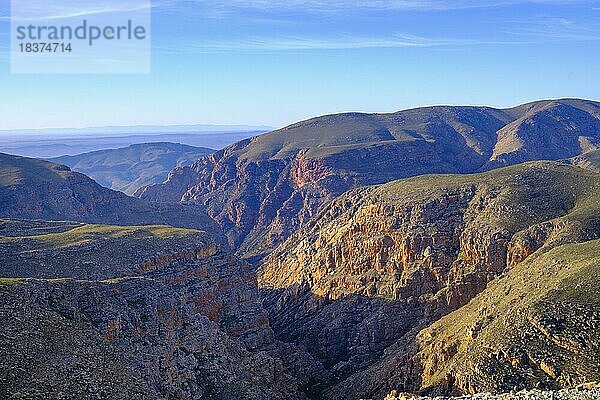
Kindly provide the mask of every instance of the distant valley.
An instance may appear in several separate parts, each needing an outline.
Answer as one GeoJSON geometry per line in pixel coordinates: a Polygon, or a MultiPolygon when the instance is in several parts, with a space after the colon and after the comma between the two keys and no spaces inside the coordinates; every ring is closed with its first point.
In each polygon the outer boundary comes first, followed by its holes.
{"type": "Polygon", "coordinates": [[[72,170],[83,173],[90,177],[103,186],[132,195],[141,187],[148,185],[161,183],[165,181],[170,170],[180,166],[189,165],[203,156],[215,151],[211,149],[190,146],[173,143],[149,143],[133,145],[120,149],[102,150],[71,156],[65,156],[49,159],[49,161],[69,166],[72,170]]]}

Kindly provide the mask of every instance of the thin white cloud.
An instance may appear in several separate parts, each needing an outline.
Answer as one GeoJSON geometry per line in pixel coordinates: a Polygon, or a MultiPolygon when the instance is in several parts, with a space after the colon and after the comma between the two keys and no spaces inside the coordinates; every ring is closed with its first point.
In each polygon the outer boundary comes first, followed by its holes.
{"type": "Polygon", "coordinates": [[[239,9],[254,9],[266,11],[282,11],[317,12],[332,12],[354,10],[388,10],[437,11],[461,9],[497,7],[525,4],[565,5],[588,4],[594,4],[594,0],[356,0],[352,1],[344,0],[164,0],[161,5],[169,7],[200,5],[214,11],[224,12],[239,9]]]}
{"type": "Polygon", "coordinates": [[[577,22],[564,17],[544,16],[536,16],[534,17],[521,19],[513,22],[518,28],[508,33],[515,35],[533,37],[550,41],[562,40],[566,41],[596,41],[600,40],[600,29],[595,25],[587,25],[582,22],[577,22]]]}
{"type": "Polygon", "coordinates": [[[180,43],[172,46],[166,45],[155,46],[154,50],[161,53],[216,53],[239,52],[270,52],[316,50],[343,50],[377,48],[423,48],[444,47],[448,48],[481,45],[498,45],[509,44],[508,42],[462,39],[432,38],[403,34],[397,34],[386,37],[360,37],[354,36],[316,37],[306,37],[292,36],[276,38],[256,38],[221,41],[209,41],[180,43]]]}
{"type": "MultiPolygon", "coordinates": [[[[437,11],[476,8],[485,8],[524,4],[568,5],[583,4],[597,5],[598,1],[592,0],[356,0],[352,1],[346,0],[129,0],[125,1],[111,0],[99,0],[94,2],[93,6],[81,8],[81,0],[63,0],[59,2],[49,2],[45,0],[31,0],[16,3],[20,12],[12,14],[13,19],[25,20],[46,19],[64,19],[101,14],[121,12],[130,12],[153,8],[172,11],[193,9],[199,7],[208,12],[204,17],[217,16],[221,17],[237,10],[252,9],[272,12],[283,11],[291,11],[311,13],[316,12],[340,12],[356,10],[437,11]]],[[[0,20],[7,20],[9,16],[0,16],[0,20]]]]}
{"type": "Polygon", "coordinates": [[[82,7],[82,1],[78,0],[66,0],[58,2],[48,2],[44,0],[28,0],[28,1],[13,2],[11,20],[18,21],[53,20],[75,18],[104,14],[136,12],[150,9],[152,5],[150,0],[130,0],[126,1],[106,0],[101,0],[95,1],[93,5],[88,7],[82,7]]]}
{"type": "MultiPolygon", "coordinates": [[[[81,8],[81,0],[63,0],[59,2],[50,2],[43,0],[17,1],[20,16],[14,13],[12,18],[24,19],[61,19],[108,13],[123,12],[129,12],[152,8],[167,10],[192,9],[199,6],[220,16],[236,10],[251,9],[266,11],[335,12],[356,10],[439,11],[461,9],[497,7],[522,4],[568,5],[585,4],[591,5],[593,10],[599,9],[597,0],[356,0],[352,1],[346,0],[151,0],[129,0],[125,1],[111,0],[99,0],[94,2],[93,6],[81,8]]],[[[0,20],[7,20],[9,16],[0,16],[0,20]]]]}
{"type": "Polygon", "coordinates": [[[163,53],[177,53],[181,52],[206,53],[246,52],[250,53],[315,50],[343,50],[377,48],[429,48],[458,49],[476,46],[531,45],[561,41],[568,41],[579,42],[600,40],[600,32],[596,27],[588,26],[560,17],[533,17],[505,22],[512,24],[515,28],[510,31],[506,31],[502,39],[476,39],[427,37],[401,33],[397,33],[385,36],[355,36],[349,35],[303,36],[255,37],[247,38],[229,39],[222,41],[209,40],[201,41],[192,41],[168,45],[159,45],[154,47],[155,51],[163,53]]]}

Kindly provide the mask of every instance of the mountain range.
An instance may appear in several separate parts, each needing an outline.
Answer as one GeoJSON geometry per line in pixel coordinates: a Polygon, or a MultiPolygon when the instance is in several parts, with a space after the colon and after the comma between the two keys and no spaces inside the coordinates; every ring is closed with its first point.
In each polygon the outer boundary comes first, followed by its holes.
{"type": "MultiPolygon", "coordinates": [[[[0,398],[337,399],[397,399],[400,392],[434,396],[546,390],[549,396],[566,387],[590,397],[584,389],[600,381],[600,298],[597,293],[600,257],[600,104],[586,99],[543,100],[508,109],[442,106],[413,109],[390,114],[340,114],[319,117],[241,141],[169,171],[166,182],[139,187],[134,197],[103,187],[85,175],[49,161],[0,154],[0,339],[0,398]]],[[[132,168],[147,150],[143,147],[118,152],[118,163],[110,157],[81,156],[91,167],[124,165],[141,175],[145,168],[132,168]]]]}
{"type": "Polygon", "coordinates": [[[321,206],[349,189],[423,174],[442,173],[472,173],[539,159],[557,160],[577,156],[600,147],[600,103],[585,100],[565,99],[535,102],[508,109],[497,109],[486,107],[431,107],[408,110],[390,114],[342,114],[319,117],[240,142],[202,158],[192,165],[174,169],[165,183],[144,188],[137,192],[138,197],[152,201],[176,201],[204,205],[211,217],[221,224],[230,243],[244,257],[262,257],[313,217],[321,206]]]}

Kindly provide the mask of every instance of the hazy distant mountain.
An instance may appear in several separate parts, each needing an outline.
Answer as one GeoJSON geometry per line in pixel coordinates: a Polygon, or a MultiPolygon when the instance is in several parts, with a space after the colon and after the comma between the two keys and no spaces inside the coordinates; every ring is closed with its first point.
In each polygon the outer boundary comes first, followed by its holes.
{"type": "Polygon", "coordinates": [[[223,226],[232,245],[245,255],[263,254],[287,237],[316,213],[320,206],[347,190],[357,186],[381,183],[401,178],[430,173],[471,173],[532,160],[570,158],[600,147],[600,103],[584,100],[566,99],[541,101],[503,110],[486,107],[456,107],[444,106],[413,109],[390,114],[343,114],[318,117],[266,134],[239,142],[225,149],[204,157],[192,166],[174,169],[165,184],[148,187],[139,194],[143,199],[162,201],[166,200],[205,204],[210,215],[223,226]]]}
{"type": "Polygon", "coordinates": [[[210,133],[219,132],[236,132],[259,131],[268,131],[274,128],[267,126],[237,125],[226,125],[198,124],[196,125],[143,125],[121,126],[92,127],[84,128],[62,128],[32,129],[0,130],[0,137],[4,136],[25,135],[45,135],[60,136],[64,135],[75,136],[91,136],[111,134],[113,136],[125,136],[133,134],[148,134],[157,133],[161,134],[176,133],[191,133],[206,132],[210,133]]]}
{"type": "Polygon", "coordinates": [[[146,185],[165,182],[169,171],[178,166],[190,165],[202,156],[212,153],[212,149],[189,146],[173,143],[149,143],[134,145],[124,148],[91,152],[73,156],[65,156],[49,159],[49,161],[69,166],[72,170],[86,174],[97,182],[106,187],[124,192],[131,195],[139,188],[146,185]]]}

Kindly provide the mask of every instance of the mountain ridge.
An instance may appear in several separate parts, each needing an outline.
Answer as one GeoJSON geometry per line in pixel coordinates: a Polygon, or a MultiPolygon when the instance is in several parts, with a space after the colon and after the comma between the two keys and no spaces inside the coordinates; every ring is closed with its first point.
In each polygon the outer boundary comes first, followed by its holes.
{"type": "Polygon", "coordinates": [[[176,227],[206,230],[215,236],[219,242],[223,242],[219,227],[199,206],[189,206],[178,204],[153,204],[101,186],[85,175],[72,171],[66,166],[42,160],[0,153],[0,218],[8,218],[42,220],[74,221],[100,224],[125,225],[172,225],[176,227]]]}

